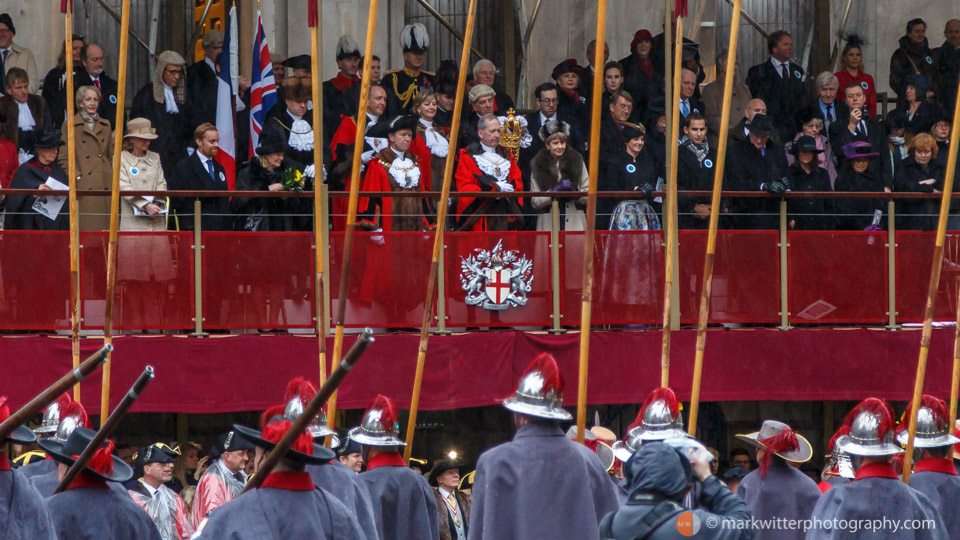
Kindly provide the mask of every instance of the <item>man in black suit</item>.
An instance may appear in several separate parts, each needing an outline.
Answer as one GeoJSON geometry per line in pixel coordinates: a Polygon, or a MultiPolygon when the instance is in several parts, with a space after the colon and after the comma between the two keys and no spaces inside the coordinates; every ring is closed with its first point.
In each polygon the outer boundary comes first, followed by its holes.
{"type": "Polygon", "coordinates": [[[753,97],[762,99],[766,102],[769,115],[776,125],[781,140],[792,140],[800,128],[799,114],[804,98],[803,68],[789,60],[793,55],[793,43],[791,35],[787,31],[779,30],[770,34],[767,41],[769,60],[750,68],[746,81],[753,97]]]}
{"type": "MultiPolygon", "coordinates": [[[[102,48],[93,42],[85,45],[81,51],[81,60],[82,68],[78,74],[75,88],[82,86],[95,86],[101,91],[101,98],[98,110],[99,116],[108,120],[112,128],[115,127],[118,85],[117,81],[112,79],[104,73],[104,53],[102,48]]],[[[68,95],[69,100],[74,98],[68,95]]]]}
{"type": "MultiPolygon", "coordinates": [[[[752,119],[748,138],[733,144],[727,152],[727,177],[731,183],[731,189],[738,191],[764,191],[777,195],[784,193],[789,187],[785,179],[788,167],[783,147],[772,140],[777,131],[772,119],[766,115],[758,114],[752,119]]],[[[778,200],[772,199],[743,198],[731,202],[732,211],[740,215],[734,221],[739,224],[739,228],[756,229],[776,229],[778,219],[778,200]]]]}
{"type": "Polygon", "coordinates": [[[204,53],[204,59],[189,66],[186,71],[186,78],[188,99],[194,106],[195,115],[194,124],[206,123],[216,123],[217,98],[219,81],[216,72],[216,59],[222,53],[224,36],[220,30],[213,29],[207,32],[202,36],[201,43],[204,53]]]}
{"type": "MultiPolygon", "coordinates": [[[[177,163],[167,182],[169,190],[227,191],[226,173],[223,166],[215,161],[219,148],[219,134],[214,125],[205,122],[196,128],[194,135],[197,151],[177,163]]],[[[210,197],[198,198],[201,202],[202,231],[218,231],[231,230],[233,221],[232,208],[229,199],[225,197],[210,197]]],[[[193,206],[194,198],[178,198],[173,199],[172,204],[180,231],[194,230],[194,214],[193,206]]]]}
{"type": "Polygon", "coordinates": [[[806,107],[813,110],[823,122],[823,131],[826,132],[831,124],[839,119],[847,117],[849,110],[844,102],[836,99],[838,92],[838,86],[839,82],[837,78],[832,72],[824,71],[819,74],[815,80],[816,96],[808,101],[806,107]]]}
{"type": "Polygon", "coordinates": [[[870,160],[869,169],[877,178],[881,178],[886,188],[892,189],[893,185],[892,162],[889,156],[889,148],[885,126],[869,116],[869,112],[865,106],[865,94],[859,83],[854,82],[847,85],[844,89],[844,100],[848,112],[844,117],[840,117],[830,125],[828,132],[830,144],[834,155],[838,161],[838,172],[843,162],[843,146],[856,141],[864,141],[870,143],[872,152],[880,153],[881,159],[870,160]]]}
{"type": "Polygon", "coordinates": [[[681,68],[681,87],[679,107],[679,112],[681,115],[681,123],[692,113],[706,114],[705,107],[702,101],[694,95],[697,87],[697,74],[686,67],[681,68]]]}

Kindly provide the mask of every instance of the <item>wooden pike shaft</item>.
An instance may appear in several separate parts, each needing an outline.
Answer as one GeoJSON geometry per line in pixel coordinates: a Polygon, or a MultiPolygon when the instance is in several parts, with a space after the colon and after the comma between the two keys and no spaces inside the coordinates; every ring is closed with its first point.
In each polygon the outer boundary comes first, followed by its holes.
{"type": "MultiPolygon", "coordinates": [[[[335,336],[332,364],[337,366],[341,359],[344,323],[349,285],[359,190],[361,157],[367,120],[366,111],[370,85],[370,69],[372,61],[378,4],[378,0],[371,0],[369,10],[366,34],[360,96],[357,117],[348,206],[348,213],[346,223],[339,289],[335,336]]],[[[328,422],[332,428],[335,422],[336,404],[336,392],[334,391],[328,403],[328,422]]]]}
{"type": "MultiPolygon", "coordinates": [[[[909,422],[908,441],[904,457],[903,474],[903,482],[908,484],[913,462],[914,441],[916,432],[917,416],[921,400],[932,331],[932,323],[940,277],[947,223],[957,164],[958,143],[960,143],[960,123],[954,122],[952,127],[946,174],[942,194],[936,240],[927,297],[922,334],[909,422]]],[[[956,393],[958,361],[955,354],[950,410],[952,419],[956,416],[956,393]]],[[[957,99],[954,110],[954,118],[960,118],[960,99],[957,99]]],[[[953,424],[949,430],[953,431],[953,424]]]]}
{"type": "MultiPolygon", "coordinates": [[[[127,58],[129,38],[130,10],[130,0],[122,0],[117,101],[111,195],[109,240],[108,249],[106,295],[104,329],[104,345],[112,344],[112,339],[115,284],[116,280],[117,244],[119,220],[119,178],[123,136],[123,121],[127,72],[127,58]]],[[[109,415],[110,375],[111,363],[109,359],[103,368],[102,377],[100,419],[101,426],[105,423],[109,415]]],[[[73,96],[67,96],[69,101],[73,96]]]]}
{"type": "MultiPolygon", "coordinates": [[[[677,187],[679,146],[673,143],[669,146],[669,177],[667,183],[667,198],[666,256],[661,359],[661,387],[669,387],[670,352],[671,340],[671,294],[673,283],[673,263],[677,240],[677,187]]],[[[669,140],[677,140],[680,130],[679,122],[680,118],[679,110],[683,35],[683,17],[677,17],[676,26],[673,78],[672,110],[669,140]]]]}
{"type": "MultiPolygon", "coordinates": [[[[594,280],[594,266],[593,262],[595,239],[596,205],[599,162],[599,152],[591,151],[589,158],[589,184],[587,198],[587,211],[584,249],[579,354],[579,367],[577,409],[577,442],[583,443],[585,430],[587,409],[587,392],[592,299],[594,280]]],[[[595,77],[593,82],[592,97],[590,148],[597,149],[600,144],[601,95],[601,84],[600,77],[595,77]]],[[[597,11],[595,66],[602,66],[604,62],[603,54],[605,47],[605,31],[607,11],[607,0],[599,0],[597,11]]]]}
{"type": "MultiPolygon", "coordinates": [[[[414,384],[406,433],[406,445],[403,458],[408,461],[411,455],[423,375],[432,319],[439,265],[444,239],[449,197],[453,175],[454,158],[455,158],[463,103],[467,69],[459,69],[458,79],[449,145],[451,149],[446,157],[441,195],[438,207],[434,243],[425,299],[414,384]]],[[[460,66],[466,66],[469,61],[478,0],[470,0],[461,55],[460,66]]]]}
{"type": "Polygon", "coordinates": [[[957,324],[955,328],[955,339],[953,365],[951,384],[951,392],[949,406],[949,425],[951,430],[955,429],[955,425],[957,417],[958,394],[960,394],[960,297],[958,297],[957,304],[957,324]]]}
{"type": "Polygon", "coordinates": [[[699,311],[699,316],[694,369],[688,425],[688,433],[695,437],[696,432],[706,335],[710,304],[720,204],[729,126],[734,75],[735,69],[729,68],[736,65],[736,56],[742,0],[734,0],[730,30],[724,85],[724,97],[722,107],[721,122],[710,211],[710,217],[702,287],[699,311]]]}
{"type": "MultiPolygon", "coordinates": [[[[67,142],[69,195],[68,199],[70,238],[70,300],[72,363],[74,368],[78,368],[80,361],[80,346],[79,342],[80,324],[79,261],[79,224],[77,190],[77,171],[75,149],[76,134],[72,124],[75,113],[73,63],[72,47],[73,25],[73,2],[66,2],[67,8],[65,18],[65,52],[66,72],[67,142]]],[[[73,400],[80,401],[80,384],[73,386],[73,400]]]]}
{"type": "MultiPolygon", "coordinates": [[[[315,272],[315,298],[318,340],[319,384],[323,385],[326,379],[326,340],[327,336],[326,309],[323,292],[324,274],[323,272],[327,246],[323,244],[323,229],[321,224],[329,217],[323,213],[322,187],[322,171],[314,175],[314,218],[315,272]]],[[[320,37],[322,22],[322,0],[318,5],[318,25],[311,28],[311,53],[312,67],[311,71],[312,87],[314,139],[314,164],[322,166],[323,160],[322,146],[323,118],[321,111],[323,107],[323,96],[320,90],[321,50],[320,37]]]]}

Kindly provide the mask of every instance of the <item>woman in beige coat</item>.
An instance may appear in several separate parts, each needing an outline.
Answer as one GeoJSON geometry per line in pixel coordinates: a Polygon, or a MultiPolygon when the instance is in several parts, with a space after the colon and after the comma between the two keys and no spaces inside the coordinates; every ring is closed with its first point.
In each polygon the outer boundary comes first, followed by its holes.
{"type": "MultiPolygon", "coordinates": [[[[62,140],[67,141],[70,124],[75,131],[76,179],[78,192],[94,190],[110,190],[112,185],[112,169],[113,139],[109,120],[99,117],[98,112],[101,96],[99,89],[95,86],[81,86],[75,94],[77,113],[72,122],[64,122],[62,128],[62,140]]],[[[78,199],[80,232],[109,230],[110,197],[81,196],[78,199]]],[[[62,146],[59,153],[58,163],[63,170],[68,171],[68,146],[62,146]]]]}

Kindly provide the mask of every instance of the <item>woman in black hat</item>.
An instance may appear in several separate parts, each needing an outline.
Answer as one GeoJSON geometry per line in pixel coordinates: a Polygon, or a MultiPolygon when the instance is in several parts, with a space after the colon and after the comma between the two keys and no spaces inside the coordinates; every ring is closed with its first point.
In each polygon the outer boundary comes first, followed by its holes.
{"type": "MultiPolygon", "coordinates": [[[[10,189],[29,189],[52,190],[47,181],[51,178],[65,185],[68,184],[67,175],[57,164],[58,148],[64,144],[59,133],[49,129],[45,128],[37,130],[32,152],[35,156],[18,168],[11,181],[10,189]]],[[[32,195],[9,195],[5,201],[6,213],[4,225],[5,230],[69,230],[69,215],[68,206],[64,204],[55,218],[51,219],[32,209],[39,196],[32,195]]]]}
{"type": "MultiPolygon", "coordinates": [[[[803,135],[793,143],[789,151],[793,158],[793,163],[788,170],[787,177],[792,191],[824,192],[832,191],[829,176],[826,170],[819,165],[818,157],[823,151],[812,136],[803,135]]],[[[787,201],[788,207],[788,225],[791,230],[830,230],[835,228],[834,219],[829,215],[832,211],[832,203],[830,199],[816,198],[792,198],[787,201]]]]}
{"type": "MultiPolygon", "coordinates": [[[[277,122],[269,122],[265,127],[260,137],[255,157],[250,161],[249,165],[237,174],[237,189],[243,191],[279,191],[302,190],[306,188],[307,180],[302,174],[303,166],[286,157],[286,135],[277,122]],[[303,184],[299,185],[292,181],[299,175],[303,184]]],[[[304,213],[301,202],[305,199],[287,198],[240,197],[236,199],[238,208],[244,217],[240,222],[244,231],[292,231],[301,230],[295,214],[304,213]]]]}
{"type": "Polygon", "coordinates": [[[582,73],[582,69],[577,63],[575,59],[567,59],[554,67],[551,75],[560,91],[558,96],[559,100],[557,110],[559,115],[575,118],[584,125],[589,125],[588,111],[585,98],[579,95],[577,89],[582,73]]]}
{"type": "Polygon", "coordinates": [[[598,219],[600,228],[612,230],[660,230],[660,225],[656,210],[653,206],[651,194],[655,189],[660,173],[652,152],[646,146],[646,130],[642,124],[626,123],[622,125],[621,134],[625,144],[625,150],[611,159],[606,164],[606,174],[601,177],[599,190],[604,191],[632,191],[637,193],[638,197],[625,200],[610,198],[599,199],[600,213],[598,219]]]}

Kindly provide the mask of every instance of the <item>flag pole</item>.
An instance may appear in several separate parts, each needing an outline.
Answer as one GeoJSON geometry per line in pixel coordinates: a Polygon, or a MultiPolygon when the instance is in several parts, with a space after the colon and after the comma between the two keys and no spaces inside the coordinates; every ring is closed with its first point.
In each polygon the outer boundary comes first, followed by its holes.
{"type": "Polygon", "coordinates": [[[469,61],[478,0],[470,0],[463,42],[453,114],[449,145],[450,150],[446,157],[441,195],[437,213],[436,228],[430,270],[428,278],[413,391],[406,433],[406,446],[404,452],[404,460],[408,462],[411,456],[423,376],[435,298],[434,294],[438,277],[440,259],[442,252],[450,191],[453,175],[453,168],[458,139],[467,71],[465,67],[469,61]]]}
{"type": "MultiPolygon", "coordinates": [[[[74,68],[72,51],[73,43],[73,0],[68,0],[65,4],[65,29],[66,111],[68,170],[69,198],[68,197],[70,244],[70,301],[72,364],[75,370],[80,365],[80,344],[79,340],[80,328],[79,259],[79,224],[77,190],[77,171],[75,150],[76,138],[73,122],[75,111],[74,68]]],[[[73,399],[80,402],[80,387],[79,382],[73,386],[73,399]]]]}
{"type": "MultiPolygon", "coordinates": [[[[119,178],[123,136],[123,121],[125,102],[130,12],[130,0],[122,0],[117,99],[112,177],[109,238],[107,264],[107,273],[104,330],[104,346],[112,345],[112,338],[117,257],[117,244],[119,220],[119,178]]],[[[109,417],[110,374],[112,362],[108,361],[103,365],[101,393],[100,414],[101,427],[109,417]]]]}
{"type": "Polygon", "coordinates": [[[721,194],[730,119],[730,115],[736,59],[742,0],[734,0],[727,56],[720,130],[710,211],[710,217],[700,303],[695,359],[688,426],[688,434],[696,436],[703,362],[710,303],[721,194]]]}
{"type": "Polygon", "coordinates": [[[328,217],[323,211],[321,186],[323,181],[322,171],[323,157],[322,149],[323,139],[323,117],[321,113],[323,105],[320,79],[322,46],[320,42],[322,30],[322,16],[320,2],[316,0],[310,0],[310,6],[308,10],[311,37],[311,68],[314,138],[314,198],[315,296],[319,359],[319,385],[323,385],[327,378],[326,355],[327,322],[323,291],[324,275],[323,271],[327,247],[323,242],[322,224],[328,217]],[[316,12],[316,19],[311,18],[316,12]]]}
{"type": "MultiPolygon", "coordinates": [[[[351,267],[360,179],[361,157],[367,120],[365,112],[369,94],[370,82],[370,72],[374,45],[378,0],[370,0],[369,14],[367,24],[360,94],[357,117],[348,205],[348,213],[345,227],[336,323],[332,361],[332,365],[338,365],[341,359],[344,334],[344,324],[351,267]]],[[[336,399],[338,394],[334,391],[328,403],[328,424],[332,429],[335,425],[336,399]]]]}
{"type": "MultiPolygon", "coordinates": [[[[583,443],[585,430],[587,401],[587,387],[589,360],[589,348],[594,271],[593,257],[594,251],[598,168],[599,170],[599,154],[596,150],[600,146],[601,94],[601,77],[594,77],[592,92],[590,147],[588,174],[589,182],[587,197],[587,210],[583,262],[583,274],[579,352],[579,367],[577,409],[577,441],[583,443]]],[[[597,11],[596,41],[594,65],[602,68],[604,59],[607,0],[599,0],[597,11]]]]}
{"type": "MultiPolygon", "coordinates": [[[[667,181],[667,193],[666,259],[664,289],[663,318],[661,360],[661,387],[669,387],[669,381],[671,336],[671,294],[673,286],[674,262],[674,252],[676,248],[678,235],[677,226],[677,198],[678,158],[679,148],[677,144],[669,144],[669,177],[667,181]]],[[[679,15],[676,18],[676,27],[673,76],[673,91],[670,107],[672,107],[671,124],[668,134],[668,140],[679,140],[679,111],[683,34],[683,17],[679,15]]]]}
{"type": "MultiPolygon", "coordinates": [[[[939,284],[947,223],[958,158],[957,154],[960,141],[960,123],[954,122],[952,127],[946,173],[943,187],[937,232],[928,290],[920,348],[908,427],[908,442],[904,456],[903,475],[903,482],[908,483],[910,478],[918,414],[923,388],[932,332],[932,323],[939,284]]],[[[957,365],[960,361],[955,353],[950,409],[951,418],[955,418],[956,406],[957,365]]],[[[960,99],[956,99],[953,118],[960,118],[960,99]]],[[[951,424],[948,428],[952,431],[955,427],[951,424]]]]}

